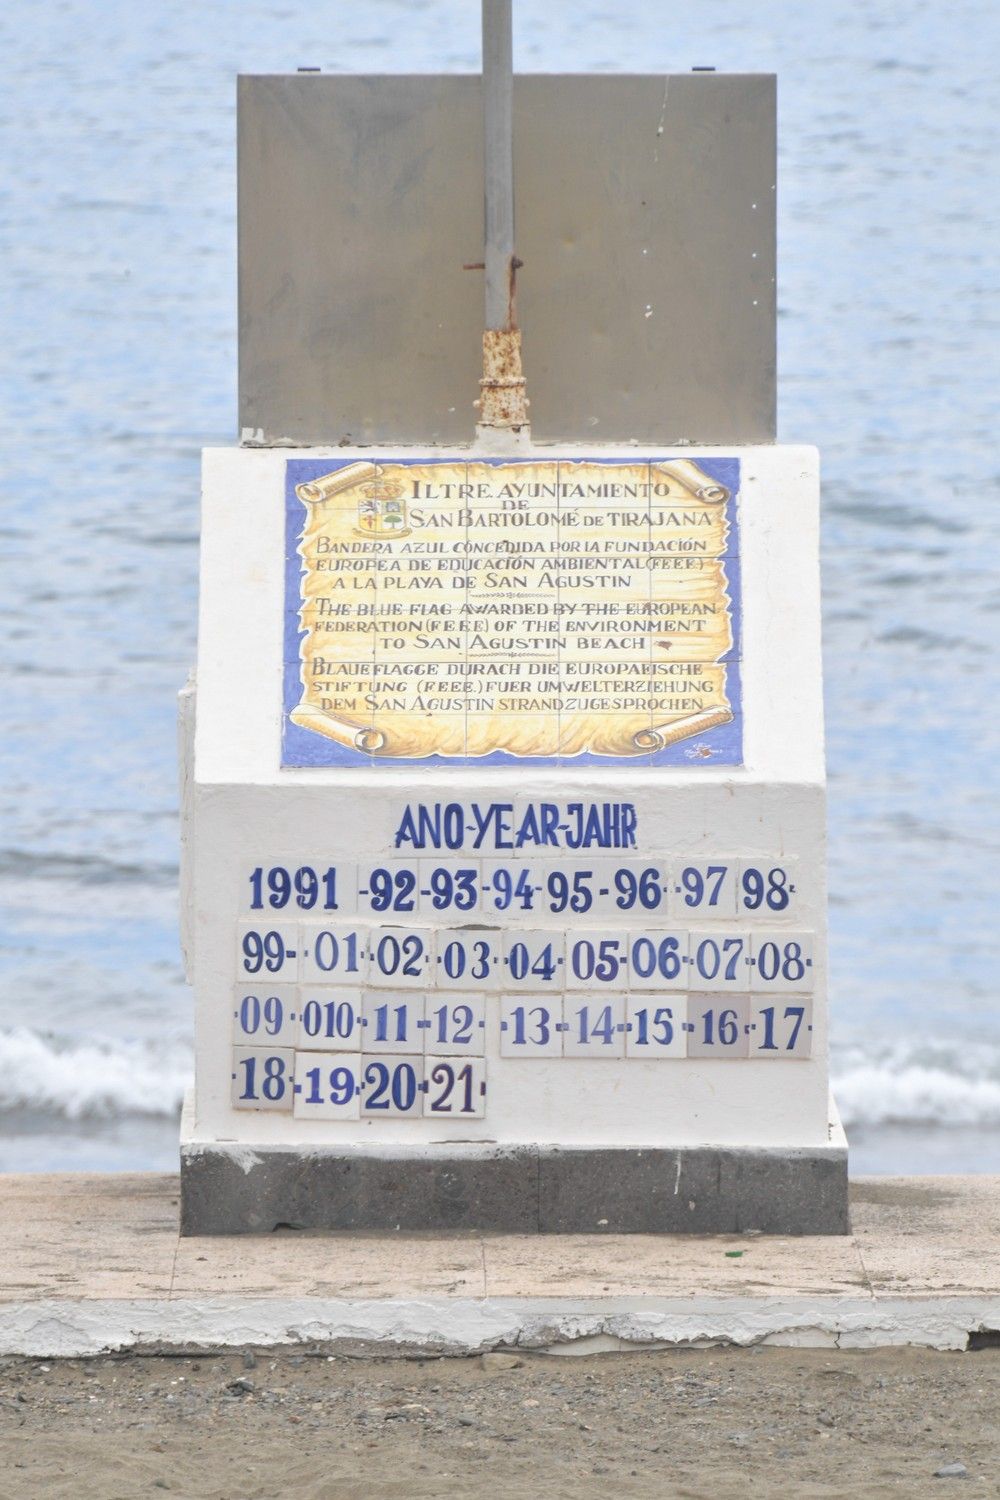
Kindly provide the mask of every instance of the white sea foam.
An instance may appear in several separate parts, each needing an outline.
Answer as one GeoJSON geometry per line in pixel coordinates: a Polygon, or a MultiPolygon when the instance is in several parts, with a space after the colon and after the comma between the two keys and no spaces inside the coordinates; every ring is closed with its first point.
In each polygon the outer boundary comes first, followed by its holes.
{"type": "Polygon", "coordinates": [[[862,1050],[854,1046],[833,1057],[832,1084],[845,1125],[1000,1125],[1000,1048],[989,1043],[930,1047],[899,1045],[862,1050]]]}
{"type": "Polygon", "coordinates": [[[0,1109],[41,1111],[71,1120],[129,1115],[168,1116],[177,1111],[192,1071],[191,1048],[187,1042],[177,1041],[155,1045],[147,1042],[95,1041],[76,1043],[21,1027],[0,1031],[0,1109]]]}

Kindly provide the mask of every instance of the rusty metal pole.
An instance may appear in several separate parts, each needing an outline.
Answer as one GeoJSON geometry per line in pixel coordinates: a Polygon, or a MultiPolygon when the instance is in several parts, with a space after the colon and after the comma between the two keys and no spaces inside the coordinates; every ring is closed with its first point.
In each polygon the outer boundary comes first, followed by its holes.
{"type": "Polygon", "coordinates": [[[482,22],[485,218],[484,241],[485,297],[485,329],[483,337],[483,378],[480,383],[479,427],[520,430],[528,428],[526,385],[521,371],[520,332],[517,327],[515,292],[517,270],[520,264],[514,250],[514,208],[512,114],[513,75],[512,66],[512,0],[482,0],[482,22]]]}

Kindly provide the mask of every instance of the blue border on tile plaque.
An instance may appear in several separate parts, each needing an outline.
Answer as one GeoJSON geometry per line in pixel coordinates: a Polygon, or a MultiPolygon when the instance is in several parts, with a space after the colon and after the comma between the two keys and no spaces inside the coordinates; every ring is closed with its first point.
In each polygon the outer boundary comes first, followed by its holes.
{"type": "MultiPolygon", "coordinates": [[[[691,456],[706,473],[730,490],[726,510],[732,553],[722,560],[731,607],[733,646],[720,660],[727,664],[727,691],[735,716],[731,722],[645,756],[605,756],[588,754],[560,757],[523,757],[502,750],[475,757],[432,755],[415,759],[382,759],[352,749],[292,723],[290,715],[301,699],[300,647],[307,631],[299,624],[301,560],[297,550],[302,538],[305,506],[295,493],[296,486],[356,462],[358,458],[292,459],[286,461],[285,504],[285,589],[283,644],[282,769],[340,766],[359,768],[383,765],[399,768],[557,766],[569,769],[575,766],[631,768],[641,766],[674,767],[743,766],[741,655],[742,651],[742,590],[738,512],[740,477],[739,459],[680,454],[631,459],[626,455],[603,457],[547,454],[525,462],[581,462],[610,465],[667,462],[672,458],[691,456]]],[[[402,466],[477,462],[496,467],[508,466],[520,460],[466,454],[437,457],[393,458],[389,461],[402,466]]],[[[378,463],[380,455],[373,449],[370,459],[378,463]]]]}

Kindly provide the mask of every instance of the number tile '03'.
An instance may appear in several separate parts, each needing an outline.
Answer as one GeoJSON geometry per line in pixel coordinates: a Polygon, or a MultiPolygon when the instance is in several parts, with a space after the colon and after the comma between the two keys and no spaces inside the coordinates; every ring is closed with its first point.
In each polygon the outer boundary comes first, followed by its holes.
{"type": "Polygon", "coordinates": [[[232,1049],[231,1100],[233,1109],[291,1113],[293,1101],[294,1053],[293,1049],[237,1046],[232,1049]]]}
{"type": "Polygon", "coordinates": [[[302,984],[299,992],[298,1023],[296,1042],[298,1048],[314,1052],[358,1052],[362,1044],[362,990],[356,988],[302,984]]]}
{"type": "Polygon", "coordinates": [[[436,960],[429,981],[437,990],[492,991],[498,989],[502,981],[502,950],[499,932],[495,929],[475,926],[438,929],[436,937],[436,960]]]}
{"type": "Polygon", "coordinates": [[[564,1028],[562,995],[546,993],[503,995],[500,1001],[500,1057],[527,1059],[562,1056],[564,1028]]]}
{"type": "Polygon", "coordinates": [[[417,1055],[394,1055],[376,1056],[364,1055],[361,1061],[361,1117],[370,1119],[408,1117],[416,1117],[423,1114],[424,1057],[417,1055]]]}
{"type": "Polygon", "coordinates": [[[686,994],[673,994],[662,996],[631,994],[628,1000],[626,1042],[625,1054],[628,1058],[649,1060],[687,1057],[688,1036],[685,1028],[688,1018],[688,1003],[686,994]]]}
{"type": "Polygon", "coordinates": [[[424,1118],[465,1119],[484,1118],[486,1113],[486,1063],[484,1057],[457,1058],[453,1056],[428,1055],[424,1060],[425,1083],[424,1118]]]}
{"type": "Polygon", "coordinates": [[[295,1055],[294,1117],[298,1119],[355,1120],[360,1116],[361,1055],[357,1053],[333,1054],[327,1052],[297,1051],[295,1055]]]}
{"type": "Polygon", "coordinates": [[[752,949],[751,990],[776,993],[811,992],[814,988],[815,935],[812,931],[777,930],[755,932],[752,936],[752,949]]]}
{"type": "Polygon", "coordinates": [[[295,983],[299,970],[298,925],[294,922],[271,921],[265,912],[258,920],[241,921],[237,926],[237,976],[241,982],[260,976],[264,981],[295,983]]]}
{"type": "Polygon", "coordinates": [[[273,984],[258,976],[257,980],[249,980],[234,987],[233,1042],[238,1045],[257,1047],[266,1046],[293,1045],[296,1027],[295,986],[273,984]]]}

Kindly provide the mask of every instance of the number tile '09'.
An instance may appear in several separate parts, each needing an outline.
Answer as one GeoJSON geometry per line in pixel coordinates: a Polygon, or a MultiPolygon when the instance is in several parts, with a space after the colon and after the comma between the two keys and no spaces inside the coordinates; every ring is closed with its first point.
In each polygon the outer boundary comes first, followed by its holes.
{"type": "Polygon", "coordinates": [[[687,1037],[688,1041],[687,1054],[689,1058],[716,1059],[745,1059],[749,1052],[748,1028],[750,1009],[749,995],[711,994],[691,994],[688,1002],[687,1037]]]}
{"type": "Polygon", "coordinates": [[[421,1054],[424,1050],[424,1023],[425,995],[405,991],[369,990],[364,992],[362,1001],[363,1023],[363,1046],[366,1053],[421,1054]]]}
{"type": "Polygon", "coordinates": [[[293,1117],[298,1119],[355,1120],[360,1116],[361,1055],[357,1053],[332,1054],[327,1052],[296,1051],[293,1117]]]}
{"type": "Polygon", "coordinates": [[[563,995],[556,993],[521,993],[514,995],[503,995],[500,1000],[500,1057],[527,1059],[562,1056],[565,1023],[563,1016],[563,995]]]}
{"type": "Polygon", "coordinates": [[[294,1052],[291,1048],[237,1047],[232,1048],[231,1093],[232,1107],[237,1110],[269,1111],[291,1113],[293,1101],[294,1052]]]}
{"type": "Polygon", "coordinates": [[[747,991],[751,986],[751,944],[749,934],[721,927],[708,930],[690,930],[689,935],[689,952],[687,970],[687,988],[691,991],[747,991]]]}
{"type": "Polygon", "coordinates": [[[755,991],[767,991],[773,993],[811,992],[814,988],[815,933],[803,931],[774,930],[755,932],[752,936],[752,961],[750,988],[755,991]]]}
{"type": "Polygon", "coordinates": [[[237,926],[237,974],[240,982],[260,976],[264,981],[294,983],[298,977],[299,961],[298,925],[294,922],[271,921],[266,913],[262,913],[260,919],[240,922],[237,926]]]}
{"type": "Polygon", "coordinates": [[[627,1058],[651,1060],[687,1057],[688,1034],[685,1029],[688,1018],[688,1002],[686,994],[673,994],[662,996],[631,994],[628,1003],[625,1054],[627,1058]]]}
{"type": "Polygon", "coordinates": [[[233,1029],[233,1042],[238,1045],[258,1047],[293,1045],[296,1031],[296,990],[294,986],[273,984],[258,976],[257,980],[252,979],[237,985],[234,994],[233,1029]]]}
{"type": "Polygon", "coordinates": [[[362,1044],[362,992],[359,988],[302,984],[299,991],[298,1020],[296,1043],[298,1048],[315,1052],[358,1052],[362,1044]]]}
{"type": "Polygon", "coordinates": [[[486,1065],[484,1057],[457,1058],[453,1056],[429,1055],[424,1059],[425,1089],[423,1114],[425,1118],[450,1119],[465,1119],[484,1118],[486,1113],[486,1065]]]}
{"type": "Polygon", "coordinates": [[[332,985],[357,986],[365,982],[368,967],[367,932],[363,927],[328,922],[320,924],[303,922],[299,931],[299,941],[301,945],[301,974],[303,981],[332,985]]]}
{"type": "Polygon", "coordinates": [[[567,1057],[620,1059],[625,1055],[626,1023],[626,1001],[623,995],[603,995],[589,991],[564,995],[563,1019],[566,1028],[563,1033],[563,1055],[567,1057]]]}
{"type": "Polygon", "coordinates": [[[423,1114],[424,1057],[417,1055],[391,1055],[379,1056],[363,1055],[361,1067],[361,1117],[370,1119],[408,1117],[416,1117],[423,1114]]]}
{"type": "Polygon", "coordinates": [[[802,1059],[810,1058],[812,1045],[813,1000],[810,995],[789,993],[772,996],[751,996],[749,1056],[753,1058],[802,1059]]]}

